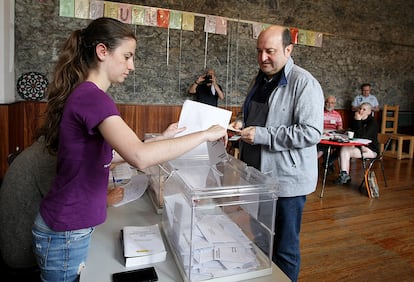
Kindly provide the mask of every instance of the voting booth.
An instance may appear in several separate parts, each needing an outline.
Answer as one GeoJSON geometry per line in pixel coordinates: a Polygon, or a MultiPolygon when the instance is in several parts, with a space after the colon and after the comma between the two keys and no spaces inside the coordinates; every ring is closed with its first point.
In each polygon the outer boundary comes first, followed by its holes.
{"type": "Polygon", "coordinates": [[[271,274],[272,255],[277,185],[261,172],[228,155],[225,160],[212,165],[208,157],[196,156],[189,158],[181,158],[153,167],[151,178],[154,185],[150,187],[150,194],[158,196],[154,199],[162,209],[162,228],[184,281],[238,281],[271,274]],[[158,197],[163,197],[163,201],[157,201],[158,197]]]}

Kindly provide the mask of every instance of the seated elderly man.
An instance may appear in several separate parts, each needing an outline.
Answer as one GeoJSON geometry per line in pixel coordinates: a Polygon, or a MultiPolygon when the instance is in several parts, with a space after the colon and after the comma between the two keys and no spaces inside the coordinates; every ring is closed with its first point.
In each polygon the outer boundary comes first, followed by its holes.
{"type": "MultiPolygon", "coordinates": [[[[343,130],[343,124],[341,115],[335,109],[336,103],[336,99],[332,94],[326,98],[325,102],[324,113],[324,132],[335,131],[333,130],[339,131],[343,130]]],[[[324,168],[326,164],[326,158],[327,154],[328,146],[319,144],[318,147],[318,159],[323,155],[323,160],[322,164],[324,168]]],[[[334,168],[333,163],[337,159],[338,155],[338,150],[334,150],[330,155],[330,158],[328,164],[328,171],[329,173],[333,172],[334,168]]]]}
{"type": "Polygon", "coordinates": [[[338,184],[346,184],[350,182],[351,178],[349,174],[350,162],[351,158],[362,158],[362,153],[365,158],[375,158],[378,153],[378,126],[375,120],[372,115],[372,108],[371,104],[367,103],[362,103],[359,108],[359,110],[355,112],[352,128],[354,132],[356,138],[362,138],[372,140],[369,144],[360,148],[353,146],[347,146],[341,147],[340,152],[340,174],[336,182],[338,184]]]}

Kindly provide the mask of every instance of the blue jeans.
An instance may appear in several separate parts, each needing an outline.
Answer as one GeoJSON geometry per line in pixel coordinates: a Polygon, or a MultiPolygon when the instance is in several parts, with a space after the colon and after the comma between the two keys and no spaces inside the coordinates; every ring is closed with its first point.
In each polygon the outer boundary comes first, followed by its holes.
{"type": "Polygon", "coordinates": [[[38,213],[32,230],[33,244],[37,262],[41,270],[41,277],[42,281],[59,282],[68,282],[79,281],[81,270],[85,267],[85,263],[88,253],[91,236],[94,228],[88,228],[70,231],[57,232],[50,229],[44,221],[42,217],[38,213]]]}
{"type": "Polygon", "coordinates": [[[306,196],[298,196],[294,197],[285,197],[277,199],[275,226],[275,232],[272,261],[294,282],[297,281],[299,274],[301,260],[300,255],[300,240],[299,240],[303,209],[306,201],[306,196]]]}

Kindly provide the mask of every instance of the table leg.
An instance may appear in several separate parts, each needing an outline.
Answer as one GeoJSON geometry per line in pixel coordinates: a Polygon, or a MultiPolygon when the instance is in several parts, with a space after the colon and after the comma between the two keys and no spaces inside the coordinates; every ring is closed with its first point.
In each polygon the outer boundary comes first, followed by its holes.
{"type": "Polygon", "coordinates": [[[329,163],[330,154],[331,150],[331,145],[328,145],[327,154],[325,164],[323,177],[322,188],[320,196],[320,198],[322,198],[324,194],[324,192],[326,181],[327,174],[329,163]]]}
{"type": "Polygon", "coordinates": [[[367,172],[367,169],[365,159],[363,155],[363,153],[362,146],[358,146],[359,149],[361,153],[361,158],[364,175],[364,177],[360,185],[359,190],[362,194],[362,190],[364,186],[367,190],[367,191],[369,198],[371,198],[369,188],[368,190],[368,185],[367,180],[365,176],[367,172]]]}

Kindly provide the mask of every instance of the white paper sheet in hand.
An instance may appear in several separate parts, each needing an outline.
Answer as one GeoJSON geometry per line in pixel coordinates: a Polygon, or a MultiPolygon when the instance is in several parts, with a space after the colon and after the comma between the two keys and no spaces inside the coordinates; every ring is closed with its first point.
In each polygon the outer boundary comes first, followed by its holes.
{"type": "MultiPolygon", "coordinates": [[[[186,126],[186,130],[176,135],[177,137],[195,132],[202,130],[205,130],[212,126],[217,124],[223,127],[223,128],[227,128],[231,118],[232,112],[221,108],[190,100],[186,100],[183,105],[180,115],[178,127],[186,126]]],[[[208,155],[207,146],[205,142],[191,151],[184,155],[186,156],[203,155],[208,155]]]]}

